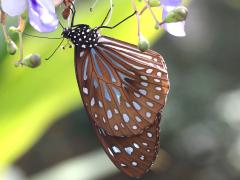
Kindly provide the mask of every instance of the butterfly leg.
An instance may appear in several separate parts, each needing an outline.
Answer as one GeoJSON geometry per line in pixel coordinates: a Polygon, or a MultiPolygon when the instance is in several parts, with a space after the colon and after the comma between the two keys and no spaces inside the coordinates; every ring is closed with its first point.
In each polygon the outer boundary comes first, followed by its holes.
{"type": "Polygon", "coordinates": [[[74,21],[76,10],[75,5],[71,2],[69,3],[73,6],[71,7],[70,8],[70,9],[72,13],[71,27],[75,26],[74,25],[74,21]]]}

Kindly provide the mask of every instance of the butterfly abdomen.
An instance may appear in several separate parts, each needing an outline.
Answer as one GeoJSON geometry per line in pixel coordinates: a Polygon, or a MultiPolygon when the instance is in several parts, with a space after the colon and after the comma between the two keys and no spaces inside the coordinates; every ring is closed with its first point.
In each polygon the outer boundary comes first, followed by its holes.
{"type": "Polygon", "coordinates": [[[100,38],[100,34],[98,33],[96,27],[95,29],[91,29],[90,26],[82,24],[75,26],[71,28],[65,29],[62,34],[63,34],[64,37],[68,39],[76,46],[78,46],[83,49],[87,49],[89,48],[96,47],[98,44],[98,39],[100,38]]]}

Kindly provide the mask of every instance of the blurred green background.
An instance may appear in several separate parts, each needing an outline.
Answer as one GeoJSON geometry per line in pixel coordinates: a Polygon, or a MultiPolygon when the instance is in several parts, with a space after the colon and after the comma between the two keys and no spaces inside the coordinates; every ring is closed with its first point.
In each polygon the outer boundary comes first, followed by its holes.
{"type": "MultiPolygon", "coordinates": [[[[203,0],[199,1],[195,0],[188,5],[189,15],[186,25],[187,36],[183,38],[178,38],[165,34],[160,38],[162,32],[154,30],[154,22],[149,20],[149,13],[143,17],[143,33],[153,45],[152,49],[162,54],[168,66],[171,83],[171,88],[161,127],[161,150],[151,172],[142,179],[185,180],[240,180],[240,70],[240,35],[240,0],[203,0]]],[[[0,179],[9,180],[43,180],[122,179],[128,178],[118,171],[103,152],[89,123],[85,110],[83,109],[75,78],[73,60],[73,49],[59,50],[51,60],[43,63],[38,69],[16,68],[12,65],[18,56],[8,56],[5,52],[5,45],[0,33],[0,179]]],[[[108,1],[99,3],[93,13],[89,13],[90,1],[81,1],[78,7],[78,17],[76,22],[89,24],[93,26],[99,25],[108,8],[108,1]]],[[[35,52],[40,53],[43,58],[47,57],[57,45],[58,41],[28,38],[24,39],[24,55],[35,52]]],[[[105,30],[101,33],[133,43],[137,43],[135,17],[114,30],[105,30]]],[[[111,24],[114,24],[132,12],[130,1],[129,0],[114,1],[115,7],[111,24]]],[[[61,29],[47,36],[51,37],[59,36],[61,29]]],[[[42,35],[37,33],[28,27],[28,32],[35,35],[42,35]]]]}

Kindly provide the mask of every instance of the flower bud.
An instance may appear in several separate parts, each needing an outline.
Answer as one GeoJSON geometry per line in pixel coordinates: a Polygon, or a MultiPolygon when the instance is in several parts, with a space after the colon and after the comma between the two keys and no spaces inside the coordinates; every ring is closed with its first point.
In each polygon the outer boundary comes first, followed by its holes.
{"type": "Polygon", "coordinates": [[[14,55],[18,49],[16,43],[15,45],[14,41],[10,40],[7,44],[7,51],[10,55],[14,55]]]}
{"type": "Polygon", "coordinates": [[[159,23],[157,22],[154,27],[157,31],[160,27],[159,23]]]}
{"type": "Polygon", "coordinates": [[[188,11],[186,7],[182,6],[179,6],[173,9],[173,10],[169,12],[164,21],[165,23],[169,23],[178,22],[186,20],[188,13],[188,11]]]}
{"type": "Polygon", "coordinates": [[[9,32],[12,33],[18,33],[19,32],[18,28],[17,28],[13,26],[12,26],[10,27],[9,28],[9,32]]]}
{"type": "Polygon", "coordinates": [[[64,9],[62,13],[62,15],[65,20],[68,19],[69,15],[70,17],[70,12],[71,12],[69,7],[68,7],[64,9]]]}
{"type": "Polygon", "coordinates": [[[160,6],[160,0],[149,0],[148,3],[151,7],[156,7],[160,6]]]}
{"type": "Polygon", "coordinates": [[[34,68],[38,67],[41,63],[41,58],[39,54],[30,54],[23,59],[21,64],[29,67],[34,68]]]}
{"type": "Polygon", "coordinates": [[[139,41],[138,46],[139,50],[144,51],[148,50],[150,46],[150,45],[147,39],[141,35],[139,38],[139,41]]]}

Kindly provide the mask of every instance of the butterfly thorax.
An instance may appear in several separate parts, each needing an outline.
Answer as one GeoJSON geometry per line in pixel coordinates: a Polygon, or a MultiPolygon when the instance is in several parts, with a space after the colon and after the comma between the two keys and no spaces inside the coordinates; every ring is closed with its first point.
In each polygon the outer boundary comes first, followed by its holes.
{"type": "Polygon", "coordinates": [[[68,39],[76,46],[78,46],[84,49],[90,48],[94,47],[98,45],[98,39],[100,38],[100,34],[98,33],[97,28],[91,29],[89,25],[81,24],[76,26],[64,29],[62,33],[63,37],[68,39]]]}

